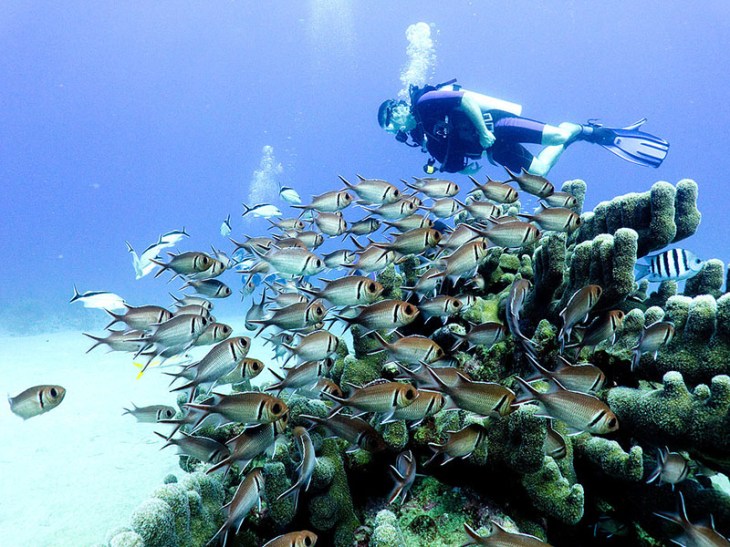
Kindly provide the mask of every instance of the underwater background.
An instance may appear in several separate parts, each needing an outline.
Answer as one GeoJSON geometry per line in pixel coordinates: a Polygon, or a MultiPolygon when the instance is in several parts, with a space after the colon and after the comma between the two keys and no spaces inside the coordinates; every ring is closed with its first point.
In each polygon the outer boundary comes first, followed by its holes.
{"type": "MultiPolygon", "coordinates": [[[[150,428],[119,417],[128,401],[166,395],[167,381],[149,374],[137,381],[134,366],[119,356],[101,371],[94,368],[107,357],[89,349],[81,330],[100,330],[108,321],[103,312],[68,303],[74,291],[111,291],[133,304],[162,303],[181,283],[151,276],[136,280],[125,241],[140,252],[163,232],[184,228],[191,236],[185,248],[231,247],[219,228],[229,214],[235,236],[260,234],[269,226],[264,219],[241,219],[242,203],[278,202],[278,184],[294,187],[303,198],[339,187],[338,174],[354,180],[356,173],[393,182],[421,175],[426,156],[399,144],[377,125],[376,110],[384,99],[398,96],[409,77],[434,83],[456,78],[465,88],[519,103],[525,116],[554,124],[598,118],[608,126],[621,127],[647,116],[646,130],[671,142],[670,154],[658,170],[641,168],[588,144],[571,145],[548,177],[559,188],[564,180],[582,179],[588,184],[583,211],[622,194],[648,191],[656,181],[695,180],[699,188],[697,207],[704,217],[695,234],[680,245],[704,259],[730,260],[726,138],[729,125],[727,53],[730,48],[730,3],[705,1],[696,7],[664,2],[360,2],[306,0],[301,2],[3,2],[0,7],[0,254],[4,259],[0,298],[2,391],[14,394],[31,385],[72,379],[66,402],[51,414],[24,423],[5,409],[0,414],[0,488],[0,527],[3,545],[91,545],[104,542],[108,529],[121,523],[169,473],[180,471],[173,450],[160,451],[150,428]],[[80,517],[66,504],[111,484],[117,503],[95,513],[92,502],[80,517]],[[430,34],[406,38],[406,28],[420,21],[430,25],[430,34]],[[91,472],[78,461],[100,462],[90,481],[72,480],[91,472]],[[72,398],[72,382],[94,396],[72,398]],[[98,455],[87,443],[91,435],[104,445],[98,455]],[[62,526],[52,519],[57,511],[68,511],[62,526]],[[120,465],[105,465],[104,458],[118,457],[120,465]]],[[[239,278],[228,276],[235,295],[217,304],[217,316],[240,322],[248,307],[238,299],[239,278]]],[[[478,176],[505,180],[503,169],[486,164],[478,176]]],[[[466,188],[465,176],[450,177],[466,188]]]]}

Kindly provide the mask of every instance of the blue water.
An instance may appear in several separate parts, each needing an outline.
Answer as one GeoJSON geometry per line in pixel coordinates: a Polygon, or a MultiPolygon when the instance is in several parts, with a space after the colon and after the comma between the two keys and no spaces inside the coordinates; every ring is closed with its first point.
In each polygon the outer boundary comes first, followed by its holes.
{"type": "MultiPolygon", "coordinates": [[[[608,125],[624,125],[648,116],[647,130],[671,141],[670,155],[658,171],[628,164],[595,146],[580,144],[570,148],[550,175],[551,181],[584,178],[589,186],[586,209],[623,192],[647,190],[654,181],[693,178],[700,184],[699,206],[705,218],[697,234],[684,244],[703,258],[730,258],[713,240],[714,234],[730,232],[725,165],[730,111],[727,101],[726,55],[730,45],[730,4],[705,1],[698,10],[667,2],[567,2],[545,5],[532,2],[489,3],[420,1],[401,4],[311,0],[306,2],[222,3],[4,2],[0,7],[0,161],[3,278],[0,307],[28,301],[39,318],[46,312],[67,313],[73,282],[82,290],[110,290],[137,304],[160,297],[160,284],[148,278],[135,282],[125,239],[141,251],[161,233],[184,225],[193,236],[187,247],[207,248],[210,241],[229,249],[218,230],[228,212],[234,216],[234,235],[262,230],[265,223],[242,224],[239,216],[264,145],[271,145],[284,170],[280,177],[304,196],[337,186],[336,174],[354,177],[355,173],[392,180],[419,174],[426,157],[397,143],[375,123],[378,104],[401,89],[399,75],[407,61],[405,28],[418,20],[432,24],[437,59],[432,81],[456,77],[467,88],[523,104],[523,115],[554,123],[600,118],[608,125]]],[[[500,170],[490,165],[484,172],[500,177],[500,170]]],[[[16,321],[5,312],[3,322],[16,321]]]]}

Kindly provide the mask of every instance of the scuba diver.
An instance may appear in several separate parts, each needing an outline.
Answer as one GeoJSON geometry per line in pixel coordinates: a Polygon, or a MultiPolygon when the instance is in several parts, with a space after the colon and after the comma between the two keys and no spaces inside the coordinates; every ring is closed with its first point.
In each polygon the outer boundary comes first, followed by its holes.
{"type": "Polygon", "coordinates": [[[577,140],[598,144],[627,161],[657,168],[668,154],[669,142],[638,129],[646,122],[645,118],[625,128],[606,128],[591,119],[586,125],[568,122],[554,126],[521,116],[521,105],[462,89],[453,79],[438,86],[410,87],[410,103],[391,99],[383,102],[379,108],[378,119],[380,126],[387,131],[396,135],[397,140],[412,147],[419,147],[431,156],[424,168],[425,173],[432,174],[438,171],[454,173],[473,174],[482,167],[477,161],[485,154],[491,163],[502,165],[517,173],[524,169],[532,174],[546,176],[568,146],[577,140]],[[543,144],[543,149],[535,156],[521,144],[543,144]]]}

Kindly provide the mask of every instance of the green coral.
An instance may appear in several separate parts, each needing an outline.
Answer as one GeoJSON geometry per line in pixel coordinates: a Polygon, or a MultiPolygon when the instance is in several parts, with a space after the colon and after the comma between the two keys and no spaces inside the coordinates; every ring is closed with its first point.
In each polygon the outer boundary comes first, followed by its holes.
{"type": "Polygon", "coordinates": [[[538,510],[564,523],[572,525],[577,524],[583,516],[584,508],[584,491],[581,484],[571,484],[562,474],[558,465],[552,458],[545,455],[543,465],[538,471],[524,474],[522,478],[522,484],[533,506],[538,510]]]}
{"type": "Polygon", "coordinates": [[[355,530],[360,524],[355,512],[343,461],[343,450],[342,443],[335,439],[327,439],[322,442],[321,456],[329,459],[334,468],[334,474],[328,491],[324,494],[314,497],[309,504],[311,524],[318,530],[334,530],[335,546],[350,546],[355,530]]]}
{"type": "Polygon", "coordinates": [[[534,255],[534,276],[535,286],[528,312],[533,309],[546,307],[550,305],[556,293],[562,287],[566,260],[566,234],[553,234],[544,237],[540,240],[540,244],[536,249],[534,255]]]}
{"type": "Polygon", "coordinates": [[[573,210],[579,213],[582,211],[584,205],[587,188],[587,184],[581,178],[564,182],[561,187],[561,191],[568,193],[575,197],[577,201],[577,205],[573,210]]]}
{"type": "Polygon", "coordinates": [[[720,260],[716,259],[710,259],[704,263],[702,269],[693,277],[687,280],[683,294],[687,296],[710,295],[718,299],[722,294],[722,289],[725,279],[724,263],[720,260]]]}
{"type": "Polygon", "coordinates": [[[714,377],[709,387],[701,383],[690,393],[680,372],[669,372],[664,375],[662,389],[650,390],[621,387],[612,388],[608,394],[608,404],[617,416],[622,429],[630,431],[632,435],[653,445],[670,445],[676,449],[685,448],[701,452],[730,454],[730,437],[726,433],[730,424],[730,377],[723,375],[714,377]]]}
{"type": "Polygon", "coordinates": [[[538,407],[526,404],[504,418],[491,418],[487,428],[487,435],[489,442],[491,462],[501,464],[518,473],[532,473],[538,471],[544,463],[543,442],[547,432],[545,419],[535,416],[538,407]]]}
{"type": "Polygon", "coordinates": [[[387,510],[382,510],[375,517],[373,532],[369,543],[370,547],[402,547],[405,543],[403,536],[398,524],[395,514],[387,510]]]}
{"type": "Polygon", "coordinates": [[[291,486],[291,482],[287,476],[284,464],[277,462],[264,464],[265,491],[268,509],[268,514],[277,528],[283,529],[293,521],[296,515],[295,513],[294,496],[288,496],[282,499],[278,499],[281,494],[291,486]]]}
{"type": "Polygon", "coordinates": [[[638,256],[642,256],[690,236],[695,232],[702,218],[696,208],[697,186],[693,181],[686,179],[678,184],[677,188],[666,182],[656,182],[648,192],[627,194],[599,204],[592,213],[584,214],[577,239],[580,242],[593,239],[601,234],[615,234],[620,228],[630,228],[638,233],[638,256]]]}
{"type": "Polygon", "coordinates": [[[602,287],[603,291],[601,298],[602,306],[607,307],[621,302],[635,290],[634,269],[637,255],[638,235],[634,230],[626,228],[618,228],[615,235],[605,234],[599,234],[593,239],[579,243],[575,247],[569,262],[569,279],[561,300],[560,307],[564,307],[571,296],[578,290],[589,284],[596,284],[602,287]]]}
{"type": "Polygon", "coordinates": [[[628,453],[623,450],[618,442],[594,436],[584,434],[573,438],[573,445],[577,459],[590,462],[598,472],[608,476],[628,481],[641,481],[643,474],[643,451],[641,446],[632,446],[628,453]]]}

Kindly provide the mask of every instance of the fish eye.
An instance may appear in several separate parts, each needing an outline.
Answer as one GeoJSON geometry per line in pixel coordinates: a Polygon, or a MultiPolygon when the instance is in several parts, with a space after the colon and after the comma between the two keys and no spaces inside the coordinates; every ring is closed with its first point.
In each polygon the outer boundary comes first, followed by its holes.
{"type": "Polygon", "coordinates": [[[312,545],[312,540],[310,536],[306,536],[304,540],[304,545],[308,547],[312,545]]]}
{"type": "Polygon", "coordinates": [[[405,312],[409,315],[414,313],[414,307],[411,305],[407,305],[405,308],[405,312]]]}
{"type": "Polygon", "coordinates": [[[404,394],[404,396],[406,400],[410,400],[414,398],[415,396],[415,390],[411,389],[407,389],[404,394]]]}
{"type": "Polygon", "coordinates": [[[321,260],[317,259],[315,265],[316,263],[316,267],[321,267],[321,260]]]}
{"type": "Polygon", "coordinates": [[[282,406],[278,403],[274,403],[273,407],[272,405],[272,410],[273,414],[280,414],[282,410],[282,406]]]}
{"type": "Polygon", "coordinates": [[[396,188],[393,192],[393,196],[397,198],[398,196],[399,198],[400,193],[401,192],[397,189],[396,188]]]}
{"type": "Polygon", "coordinates": [[[581,225],[581,221],[580,217],[578,217],[575,222],[576,226],[580,226],[581,225]]]}
{"type": "Polygon", "coordinates": [[[202,261],[204,266],[205,265],[209,263],[209,258],[207,256],[203,256],[202,261]]]}
{"type": "Polygon", "coordinates": [[[455,300],[453,304],[456,309],[457,307],[457,309],[462,306],[461,301],[457,300],[455,300]]]}
{"type": "Polygon", "coordinates": [[[50,394],[52,398],[53,398],[57,397],[58,393],[56,389],[55,388],[51,388],[50,390],[50,394]]]}
{"type": "Polygon", "coordinates": [[[257,362],[253,362],[251,366],[251,368],[255,371],[257,371],[260,367],[259,363],[257,362]]]}
{"type": "Polygon", "coordinates": [[[368,290],[371,292],[375,292],[376,290],[376,286],[374,282],[371,282],[368,286],[368,290]]]}
{"type": "Polygon", "coordinates": [[[615,418],[611,418],[608,423],[608,426],[613,429],[616,426],[617,422],[616,418],[614,417],[615,418]]]}
{"type": "Polygon", "coordinates": [[[318,315],[322,315],[324,314],[324,310],[323,307],[319,306],[315,310],[318,315]]]}
{"type": "Polygon", "coordinates": [[[436,353],[437,356],[442,356],[444,352],[443,351],[441,348],[438,348],[435,353],[436,353]]]}
{"type": "Polygon", "coordinates": [[[227,334],[231,332],[231,328],[227,326],[226,326],[222,329],[224,334],[227,334]]]}
{"type": "Polygon", "coordinates": [[[171,418],[173,416],[173,412],[172,411],[168,409],[166,412],[166,416],[169,418],[171,418]]]}

